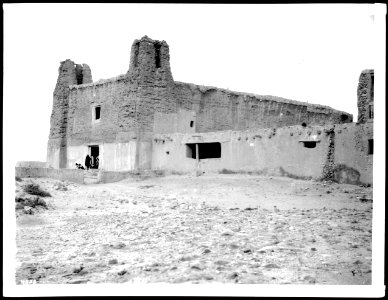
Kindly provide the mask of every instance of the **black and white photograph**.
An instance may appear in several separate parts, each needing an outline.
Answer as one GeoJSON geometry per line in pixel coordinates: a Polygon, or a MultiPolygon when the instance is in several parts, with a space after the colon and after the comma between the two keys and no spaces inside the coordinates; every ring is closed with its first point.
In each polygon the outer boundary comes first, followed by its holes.
{"type": "Polygon", "coordinates": [[[385,158],[386,4],[211,4],[3,3],[3,167],[3,296],[276,296],[297,297],[304,296],[383,297],[385,293],[384,269],[385,219],[385,158]]]}

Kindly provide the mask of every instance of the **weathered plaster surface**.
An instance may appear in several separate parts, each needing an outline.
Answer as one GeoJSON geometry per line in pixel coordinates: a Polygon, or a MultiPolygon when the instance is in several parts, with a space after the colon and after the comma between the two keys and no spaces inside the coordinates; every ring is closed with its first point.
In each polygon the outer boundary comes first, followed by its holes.
{"type": "MultiPolygon", "coordinates": [[[[353,115],[324,106],[311,104],[272,96],[265,96],[236,92],[224,89],[174,81],[170,67],[169,46],[165,41],[155,41],[146,36],[133,42],[128,73],[93,83],[90,67],[84,64],[76,64],[69,59],[61,63],[53,103],[47,161],[53,168],[72,168],[75,163],[82,163],[90,145],[100,145],[100,168],[109,171],[127,171],[141,169],[162,168],[181,171],[230,169],[235,170],[253,170],[264,173],[286,175],[307,178],[321,178],[333,180],[344,177],[346,166],[357,169],[361,168],[359,181],[371,181],[370,156],[363,157],[364,153],[365,134],[371,136],[372,127],[353,127],[353,115]],[[221,158],[200,161],[199,166],[195,160],[186,157],[186,144],[196,138],[221,142],[222,152],[221,158]],[[301,140],[313,137],[319,139],[315,148],[305,148],[301,140]],[[101,119],[95,120],[95,106],[101,107],[101,119]],[[353,165],[347,155],[345,151],[351,151],[354,155],[353,165]],[[339,124],[343,124],[343,133],[338,132],[339,124]]],[[[361,74],[358,89],[359,123],[371,123],[368,110],[373,100],[373,70],[366,70],[361,74]]]]}

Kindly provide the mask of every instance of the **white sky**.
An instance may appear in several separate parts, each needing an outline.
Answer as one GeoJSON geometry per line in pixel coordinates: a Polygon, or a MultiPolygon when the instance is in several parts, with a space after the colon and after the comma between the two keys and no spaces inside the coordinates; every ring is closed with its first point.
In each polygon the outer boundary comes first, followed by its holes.
{"type": "Polygon", "coordinates": [[[54,89],[57,79],[59,63],[68,58],[78,63],[87,63],[91,68],[94,81],[126,73],[129,65],[130,49],[133,41],[147,34],[151,39],[164,40],[170,45],[171,69],[176,81],[227,88],[235,91],[276,96],[330,106],[353,114],[355,121],[357,116],[356,91],[361,70],[376,67],[374,40],[376,31],[373,16],[375,7],[371,5],[198,5],[172,4],[9,4],[4,6],[4,97],[5,129],[12,128],[11,142],[16,160],[34,160],[45,161],[54,89]]]}

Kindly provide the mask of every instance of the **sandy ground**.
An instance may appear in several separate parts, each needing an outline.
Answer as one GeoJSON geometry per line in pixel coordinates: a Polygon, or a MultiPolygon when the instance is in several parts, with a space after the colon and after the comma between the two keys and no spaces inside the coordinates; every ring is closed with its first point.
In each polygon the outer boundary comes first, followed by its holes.
{"type": "Polygon", "coordinates": [[[184,282],[197,283],[312,284],[371,284],[371,272],[372,202],[359,200],[365,198],[372,199],[372,188],[349,185],[297,180],[281,177],[264,177],[251,175],[217,174],[218,175],[147,177],[126,180],[116,183],[83,185],[47,179],[24,179],[16,184],[19,189],[26,183],[35,182],[53,196],[44,198],[49,209],[37,209],[32,216],[17,210],[17,257],[16,284],[29,280],[40,284],[51,283],[180,283],[184,282]]]}

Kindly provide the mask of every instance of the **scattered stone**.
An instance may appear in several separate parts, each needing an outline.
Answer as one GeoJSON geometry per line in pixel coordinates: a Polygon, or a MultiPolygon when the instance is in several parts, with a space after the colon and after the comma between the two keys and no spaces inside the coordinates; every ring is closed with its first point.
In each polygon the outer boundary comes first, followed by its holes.
{"type": "Polygon", "coordinates": [[[246,249],[244,250],[243,251],[243,252],[249,254],[247,253],[252,253],[251,249],[246,249]]]}
{"type": "Polygon", "coordinates": [[[124,270],[119,271],[118,274],[120,276],[121,276],[127,273],[127,270],[124,269],[124,270]]]}
{"type": "Polygon", "coordinates": [[[271,269],[276,268],[280,268],[277,264],[271,263],[266,265],[265,264],[264,268],[271,269]]]}
{"type": "Polygon", "coordinates": [[[207,254],[211,252],[211,250],[207,248],[205,249],[204,250],[202,253],[204,254],[207,254]]]}
{"type": "Polygon", "coordinates": [[[311,251],[317,251],[317,249],[313,247],[312,246],[311,251]]]}
{"type": "Polygon", "coordinates": [[[223,260],[218,260],[214,262],[215,264],[219,265],[223,266],[221,265],[226,265],[229,263],[227,261],[223,260]]]}
{"type": "Polygon", "coordinates": [[[112,265],[113,264],[118,264],[118,260],[116,259],[113,259],[109,260],[108,264],[112,265]]]}
{"type": "Polygon", "coordinates": [[[121,249],[127,246],[126,245],[126,244],[121,242],[117,242],[119,243],[116,243],[112,245],[109,246],[113,248],[116,249],[121,249]]]}
{"type": "Polygon", "coordinates": [[[233,234],[233,232],[231,231],[226,231],[222,233],[221,236],[232,236],[233,234]]]}
{"type": "Polygon", "coordinates": [[[204,269],[197,265],[193,265],[192,264],[191,269],[196,270],[202,270],[204,269]]]}
{"type": "Polygon", "coordinates": [[[81,266],[73,268],[73,273],[80,273],[84,268],[82,265],[81,266]]]}
{"type": "Polygon", "coordinates": [[[232,274],[227,277],[230,279],[234,279],[238,277],[239,276],[237,272],[233,272],[232,274]]]}

